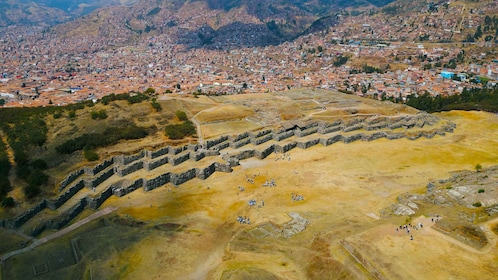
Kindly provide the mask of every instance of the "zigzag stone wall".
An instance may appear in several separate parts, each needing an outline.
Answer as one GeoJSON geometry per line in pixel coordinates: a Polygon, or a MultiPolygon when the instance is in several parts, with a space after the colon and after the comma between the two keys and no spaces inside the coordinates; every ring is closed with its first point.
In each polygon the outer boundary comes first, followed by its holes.
{"type": "Polygon", "coordinates": [[[182,147],[164,147],[155,151],[144,150],[140,153],[129,156],[119,156],[106,160],[92,168],[86,168],[80,169],[68,175],[61,183],[61,190],[67,187],[85,173],[93,178],[81,179],[60,196],[52,200],[43,199],[35,206],[24,213],[14,218],[0,221],[0,227],[11,228],[17,228],[46,208],[53,210],[57,209],[66,202],[84,187],[94,188],[101,184],[115,173],[124,176],[143,168],[150,170],[157,168],[165,164],[178,165],[191,158],[197,161],[207,156],[216,156],[220,154],[220,150],[229,146],[236,147],[241,147],[251,142],[259,145],[270,140],[280,141],[293,136],[300,137],[319,133],[316,138],[303,141],[294,141],[280,145],[273,144],[261,150],[253,149],[242,151],[234,155],[225,154],[223,158],[228,164],[223,164],[215,162],[204,168],[193,168],[179,174],[168,172],[152,179],[138,179],[131,184],[118,190],[109,185],[101,194],[94,197],[87,196],[50,223],[45,223],[33,229],[33,233],[38,233],[55,225],[65,225],[87,207],[95,210],[107,199],[112,195],[120,196],[142,187],[146,192],[170,183],[177,186],[194,178],[205,179],[215,172],[231,172],[233,167],[239,165],[239,161],[252,157],[264,159],[274,151],[284,153],[296,147],[306,149],[319,143],[325,146],[341,141],[347,143],[360,140],[367,141],[375,140],[380,138],[393,139],[405,138],[414,140],[423,137],[430,138],[453,131],[457,125],[451,123],[430,131],[421,131],[413,133],[405,132],[380,131],[371,134],[359,133],[344,136],[340,134],[324,137],[320,135],[341,131],[352,131],[362,128],[367,131],[383,129],[404,127],[408,129],[415,126],[422,127],[426,125],[432,125],[438,122],[438,118],[428,115],[421,114],[414,117],[408,117],[388,118],[384,117],[372,118],[354,118],[347,121],[340,120],[333,123],[310,123],[297,129],[287,131],[277,130],[265,130],[253,133],[246,132],[236,136],[223,136],[213,140],[208,140],[204,149],[199,145],[190,144],[182,147]],[[190,151],[176,157],[172,157],[186,150],[190,151]]]}
{"type": "Polygon", "coordinates": [[[114,157],[107,160],[105,160],[101,163],[97,165],[92,168],[85,168],[85,174],[92,176],[93,176],[99,173],[109,167],[116,162],[114,157]]]}
{"type": "Polygon", "coordinates": [[[171,177],[171,173],[169,172],[166,173],[161,175],[160,175],[152,179],[145,180],[144,185],[144,189],[145,191],[149,191],[162,186],[170,182],[171,177]]]}
{"type": "Polygon", "coordinates": [[[170,180],[173,185],[177,186],[180,185],[196,177],[196,168],[193,168],[191,169],[179,174],[173,173],[172,172],[170,180]]]}
{"type": "Polygon", "coordinates": [[[142,187],[144,183],[142,182],[145,180],[141,179],[139,179],[126,186],[118,188],[114,188],[113,190],[113,194],[119,197],[121,197],[136,190],[137,189],[142,187]]]}
{"type": "Polygon", "coordinates": [[[84,174],[85,174],[85,168],[82,168],[78,170],[71,173],[62,181],[58,190],[59,190],[59,192],[65,188],[79,177],[84,174]]]}
{"type": "Polygon", "coordinates": [[[169,157],[163,157],[159,159],[154,161],[145,161],[144,164],[143,168],[148,171],[158,168],[158,167],[168,163],[169,161],[169,157]]]}
{"type": "Polygon", "coordinates": [[[144,161],[137,161],[132,164],[122,168],[115,166],[114,171],[118,176],[122,177],[137,171],[143,168],[144,166],[144,161]]]}
{"type": "Polygon", "coordinates": [[[87,197],[87,199],[88,207],[92,209],[96,209],[100,207],[107,199],[113,195],[113,190],[111,186],[108,186],[100,195],[93,197],[87,197]]]}
{"type": "Polygon", "coordinates": [[[48,209],[55,210],[65,203],[72,197],[82,189],[85,187],[85,183],[83,179],[80,180],[80,181],[71,187],[67,190],[61,195],[55,199],[46,201],[48,209]]]}

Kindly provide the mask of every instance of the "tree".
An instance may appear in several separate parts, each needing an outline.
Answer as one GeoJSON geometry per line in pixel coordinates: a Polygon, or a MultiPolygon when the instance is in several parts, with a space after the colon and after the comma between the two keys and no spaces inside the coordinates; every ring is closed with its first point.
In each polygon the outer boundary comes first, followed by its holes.
{"type": "Polygon", "coordinates": [[[5,100],[4,99],[0,99],[0,106],[6,105],[5,104],[5,100]]]}
{"type": "Polygon", "coordinates": [[[3,198],[1,202],[1,206],[5,208],[11,208],[15,206],[15,202],[13,198],[11,197],[7,197],[3,198]]]}
{"type": "Polygon", "coordinates": [[[144,91],[144,94],[154,95],[156,92],[157,91],[153,88],[150,87],[148,88],[144,91]]]}
{"type": "Polygon", "coordinates": [[[475,168],[476,172],[481,172],[482,171],[482,167],[481,164],[476,164],[475,168]]]}

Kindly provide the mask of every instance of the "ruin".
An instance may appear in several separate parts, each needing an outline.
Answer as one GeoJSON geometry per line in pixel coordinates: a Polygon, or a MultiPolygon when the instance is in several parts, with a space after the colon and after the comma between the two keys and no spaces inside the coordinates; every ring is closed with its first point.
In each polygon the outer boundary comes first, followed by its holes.
{"type": "Polygon", "coordinates": [[[250,158],[264,159],[274,152],[285,153],[295,148],[307,149],[318,144],[328,146],[338,142],[349,143],[356,141],[372,141],[382,138],[393,140],[403,138],[413,140],[423,137],[428,138],[453,132],[455,124],[447,122],[435,127],[441,120],[437,117],[423,113],[411,116],[391,117],[379,116],[367,118],[359,117],[347,120],[338,120],[334,122],[300,121],[296,123],[283,123],[281,128],[267,129],[230,136],[223,136],[205,141],[204,145],[190,144],[179,147],[166,146],[153,151],[143,150],[136,154],[115,156],[92,167],[86,167],[72,172],[62,180],[58,189],[65,192],[53,199],[44,199],[24,213],[11,219],[0,220],[0,227],[17,229],[46,208],[54,211],[60,208],[85,187],[95,190],[101,189],[98,194],[81,199],[63,213],[36,226],[30,233],[34,236],[38,235],[48,228],[59,229],[76,217],[86,208],[97,209],[112,195],[120,197],[141,188],[145,192],[161,187],[169,183],[176,187],[194,178],[205,180],[215,172],[232,172],[232,168],[239,165],[239,161],[250,158]],[[180,173],[166,172],[154,178],[145,177],[130,181],[125,177],[140,170],[149,171],[170,166],[179,166],[188,161],[195,163],[202,159],[216,157],[207,166],[191,168],[180,173]],[[124,178],[117,184],[101,187],[114,174],[124,178]],[[234,153],[220,155],[225,164],[218,162],[220,151],[230,147],[238,151],[234,153]],[[431,127],[425,130],[412,131],[416,127],[420,128],[431,127]],[[242,148],[249,145],[253,147],[243,150],[242,148]]]}

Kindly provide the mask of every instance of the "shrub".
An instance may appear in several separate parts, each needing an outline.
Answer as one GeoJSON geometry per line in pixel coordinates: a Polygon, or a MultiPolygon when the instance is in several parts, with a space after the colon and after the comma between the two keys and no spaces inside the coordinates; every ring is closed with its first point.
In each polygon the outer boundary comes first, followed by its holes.
{"type": "Polygon", "coordinates": [[[477,207],[481,207],[482,206],[481,202],[475,202],[477,203],[473,203],[472,206],[477,207]]]}
{"type": "Polygon", "coordinates": [[[7,208],[11,208],[15,206],[15,202],[13,198],[11,197],[4,197],[1,202],[2,203],[0,203],[2,207],[7,208]]]}
{"type": "Polygon", "coordinates": [[[105,110],[102,110],[98,111],[93,111],[91,114],[91,118],[94,119],[106,119],[108,117],[105,110]]]}
{"type": "Polygon", "coordinates": [[[184,137],[194,135],[196,132],[195,127],[192,122],[188,121],[185,121],[185,122],[181,124],[177,124],[167,125],[165,128],[165,133],[170,139],[174,140],[183,139],[184,137]]]}
{"type": "Polygon", "coordinates": [[[98,154],[93,150],[89,149],[85,149],[83,153],[86,160],[89,161],[97,161],[99,158],[98,154]]]}
{"type": "Polygon", "coordinates": [[[476,164],[475,168],[476,172],[478,172],[482,171],[482,167],[481,164],[476,164]]]}
{"type": "Polygon", "coordinates": [[[31,185],[27,185],[29,186],[24,187],[23,191],[26,197],[30,199],[35,197],[39,195],[41,192],[41,190],[39,186],[31,185]]]}
{"type": "Polygon", "coordinates": [[[181,111],[176,111],[176,113],[175,113],[177,118],[181,121],[188,121],[188,118],[185,112],[181,111]]]}
{"type": "Polygon", "coordinates": [[[34,169],[38,169],[43,170],[47,169],[48,167],[47,163],[43,160],[41,159],[38,159],[34,160],[31,164],[31,165],[34,169]]]}
{"type": "Polygon", "coordinates": [[[478,193],[483,193],[486,191],[484,189],[480,189],[479,188],[478,193]]]}
{"type": "Polygon", "coordinates": [[[160,104],[154,101],[151,103],[151,104],[153,108],[156,112],[158,112],[162,111],[162,108],[160,104]]]}
{"type": "Polygon", "coordinates": [[[76,117],[76,112],[73,110],[72,110],[68,112],[68,118],[72,119],[76,117]]]}

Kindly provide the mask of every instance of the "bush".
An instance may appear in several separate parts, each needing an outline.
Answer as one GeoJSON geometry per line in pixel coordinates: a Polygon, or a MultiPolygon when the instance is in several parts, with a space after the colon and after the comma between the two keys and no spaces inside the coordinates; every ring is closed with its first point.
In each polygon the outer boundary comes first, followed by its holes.
{"type": "Polygon", "coordinates": [[[10,182],[7,177],[1,176],[0,177],[0,196],[4,196],[5,195],[10,191],[12,190],[12,188],[10,182]]]}
{"type": "Polygon", "coordinates": [[[72,110],[68,112],[68,118],[72,119],[76,117],[76,112],[73,110],[72,110]]]}
{"type": "Polygon", "coordinates": [[[477,207],[481,207],[482,206],[481,202],[475,202],[477,203],[473,203],[472,206],[477,207]]]}
{"type": "Polygon", "coordinates": [[[108,117],[105,110],[101,110],[99,111],[93,111],[91,114],[91,118],[95,120],[96,119],[106,119],[108,117]]]}
{"type": "Polygon", "coordinates": [[[48,166],[46,162],[45,161],[41,159],[36,159],[38,160],[34,160],[31,164],[31,166],[35,169],[44,170],[48,168],[48,166]]]}
{"type": "Polygon", "coordinates": [[[484,189],[480,189],[479,188],[478,193],[483,193],[486,191],[484,189]]]}
{"type": "Polygon", "coordinates": [[[41,193],[41,189],[39,186],[29,185],[25,187],[24,187],[23,191],[26,197],[30,199],[35,197],[39,195],[41,193]]]}
{"type": "Polygon", "coordinates": [[[170,139],[175,140],[183,139],[184,137],[193,135],[197,132],[196,131],[195,127],[192,122],[188,121],[185,121],[185,122],[181,124],[177,124],[169,125],[165,127],[165,133],[170,139]]]}
{"type": "Polygon", "coordinates": [[[35,169],[28,178],[27,180],[28,184],[38,186],[44,185],[48,183],[48,175],[47,175],[40,170],[36,169],[35,169]]]}
{"type": "Polygon", "coordinates": [[[83,153],[85,158],[88,161],[97,161],[99,158],[98,154],[93,150],[89,149],[86,150],[85,149],[83,153]]]}
{"type": "Polygon", "coordinates": [[[148,135],[146,128],[139,127],[134,124],[126,124],[124,125],[111,127],[106,129],[103,133],[97,133],[83,134],[82,136],[72,139],[66,141],[60,145],[56,147],[56,151],[61,154],[69,154],[76,151],[86,149],[93,149],[99,147],[103,147],[115,144],[122,139],[128,140],[133,139],[140,139],[148,135]]]}
{"type": "Polygon", "coordinates": [[[15,202],[13,198],[11,197],[4,197],[1,202],[2,203],[0,203],[2,207],[7,208],[11,208],[15,206],[15,202]]]}
{"type": "Polygon", "coordinates": [[[177,118],[181,121],[188,121],[188,118],[185,112],[181,111],[176,111],[176,113],[175,113],[177,118]]]}
{"type": "Polygon", "coordinates": [[[158,112],[162,111],[162,108],[160,104],[154,101],[151,103],[151,104],[153,108],[156,112],[158,112]]]}

